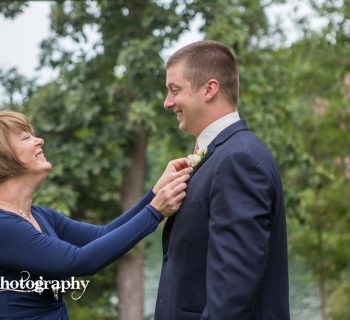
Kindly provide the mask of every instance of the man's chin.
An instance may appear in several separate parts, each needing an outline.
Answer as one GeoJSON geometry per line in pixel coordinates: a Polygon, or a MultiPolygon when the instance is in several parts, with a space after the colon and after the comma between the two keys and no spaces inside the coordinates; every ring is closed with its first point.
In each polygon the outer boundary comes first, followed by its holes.
{"type": "Polygon", "coordinates": [[[190,130],[192,129],[187,127],[182,123],[179,124],[179,129],[183,132],[189,135],[194,136],[195,134],[190,130]]]}
{"type": "Polygon", "coordinates": [[[187,133],[186,127],[184,123],[183,122],[179,122],[179,126],[178,126],[180,130],[186,133],[187,133]]]}

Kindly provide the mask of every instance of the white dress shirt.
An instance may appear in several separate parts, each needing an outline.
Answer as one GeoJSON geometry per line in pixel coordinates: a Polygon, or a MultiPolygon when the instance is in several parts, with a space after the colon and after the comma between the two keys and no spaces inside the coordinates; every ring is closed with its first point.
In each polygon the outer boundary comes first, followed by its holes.
{"type": "Polygon", "coordinates": [[[202,131],[198,137],[196,142],[198,145],[199,150],[200,150],[207,147],[216,137],[219,133],[232,124],[240,120],[239,116],[238,111],[237,111],[230,113],[221,118],[220,118],[212,123],[202,131]]]}

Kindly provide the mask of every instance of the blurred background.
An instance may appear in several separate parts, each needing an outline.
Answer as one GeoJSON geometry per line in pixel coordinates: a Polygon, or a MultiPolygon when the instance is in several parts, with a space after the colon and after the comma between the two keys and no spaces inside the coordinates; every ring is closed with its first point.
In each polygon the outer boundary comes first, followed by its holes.
{"type": "MultiPolygon", "coordinates": [[[[162,108],[166,91],[164,63],[169,55],[183,45],[202,39],[220,40],[233,50],[239,61],[241,83],[240,116],[247,120],[250,128],[269,146],[277,160],[283,179],[288,222],[291,314],[293,320],[350,320],[350,314],[350,2],[345,0],[216,0],[134,0],[64,1],[0,1],[0,108],[17,110],[28,115],[33,122],[37,135],[46,139],[46,156],[53,163],[53,170],[37,195],[34,203],[52,207],[76,219],[97,223],[105,223],[131,206],[156,180],[169,160],[187,155],[193,149],[194,139],[178,131],[176,117],[162,108]]],[[[133,320],[152,319],[161,264],[161,227],[126,256],[91,278],[91,283],[81,299],[74,302],[68,293],[66,299],[71,319],[106,319],[133,320]]]]}

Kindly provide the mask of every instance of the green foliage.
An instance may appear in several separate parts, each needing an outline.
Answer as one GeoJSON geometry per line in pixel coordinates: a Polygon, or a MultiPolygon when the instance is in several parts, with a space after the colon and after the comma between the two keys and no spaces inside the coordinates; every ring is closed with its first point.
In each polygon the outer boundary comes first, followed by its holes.
{"type": "Polygon", "coordinates": [[[77,300],[73,300],[71,297],[72,291],[67,291],[64,296],[64,299],[71,319],[78,320],[92,319],[101,320],[109,320],[116,319],[115,302],[115,291],[113,278],[115,273],[113,266],[108,266],[103,273],[98,273],[93,276],[88,277],[84,276],[84,280],[90,280],[89,286],[83,295],[77,300]]]}
{"type": "Polygon", "coordinates": [[[339,39],[329,38],[329,25],[320,34],[309,34],[293,46],[293,66],[294,74],[292,86],[299,97],[299,102],[296,106],[298,120],[295,124],[295,129],[302,138],[298,143],[303,153],[307,155],[308,165],[289,172],[290,181],[294,183],[299,189],[300,203],[303,213],[302,218],[293,228],[290,239],[292,249],[299,253],[311,270],[311,275],[325,290],[325,308],[329,308],[334,311],[335,319],[347,319],[345,305],[333,297],[339,297],[339,292],[346,292],[348,278],[342,278],[343,273],[349,268],[349,254],[347,248],[350,241],[349,235],[350,215],[347,200],[350,190],[347,159],[350,153],[349,127],[350,119],[350,100],[347,94],[349,87],[347,79],[350,68],[348,57],[349,51],[339,39]]]}
{"type": "MultiPolygon", "coordinates": [[[[40,87],[35,86],[35,82],[21,77],[15,69],[0,73],[0,81],[7,94],[4,106],[22,111],[30,115],[38,134],[46,140],[45,153],[54,166],[48,180],[41,188],[36,199],[37,203],[53,207],[77,219],[103,223],[120,213],[121,204],[120,191],[123,186],[123,174],[130,163],[130,153],[141,132],[149,136],[147,151],[147,187],[152,186],[169,160],[191,153],[193,139],[180,132],[175,118],[162,108],[165,91],[164,81],[165,75],[161,51],[171,45],[188,26],[189,21],[198,14],[204,21],[202,29],[207,38],[221,40],[234,51],[239,61],[241,80],[240,116],[247,119],[250,127],[271,149],[281,171],[284,184],[288,217],[289,243],[293,256],[301,257],[308,268],[311,280],[325,281],[330,313],[335,320],[349,319],[349,256],[350,214],[347,201],[350,191],[350,98],[349,1],[310,1],[317,13],[328,21],[325,27],[315,32],[310,29],[306,19],[296,22],[294,27],[304,32],[301,39],[290,46],[284,46],[285,35],[279,25],[271,25],[266,13],[268,6],[287,1],[206,0],[186,1],[56,1],[51,4],[51,36],[42,42],[41,65],[59,69],[58,80],[40,87]],[[88,51],[82,48],[87,39],[89,28],[94,28],[99,36],[93,48],[88,51]],[[63,47],[61,41],[71,39],[80,50],[70,52],[63,47]]],[[[94,277],[94,288],[79,302],[69,301],[73,318],[109,319],[112,315],[110,298],[114,289],[112,267],[94,277]]],[[[0,3],[0,12],[8,17],[14,17],[25,8],[26,3],[17,1],[0,3]]]]}
{"type": "Polygon", "coordinates": [[[265,10],[263,1],[220,0],[215,2],[203,0],[198,2],[200,10],[206,22],[203,29],[208,38],[217,39],[231,46],[238,56],[243,55],[252,50],[260,45],[260,41],[262,41],[268,33],[269,25],[265,10]]]}
{"type": "Polygon", "coordinates": [[[29,80],[20,74],[16,68],[11,68],[7,70],[0,70],[0,84],[4,92],[5,97],[7,97],[4,102],[8,107],[17,108],[21,108],[23,102],[30,98],[35,91],[36,87],[34,81],[35,80],[29,80]]]}
{"type": "Polygon", "coordinates": [[[14,19],[24,11],[24,8],[28,6],[28,1],[22,0],[4,0],[0,1],[0,12],[4,17],[14,19]]]}
{"type": "Polygon", "coordinates": [[[350,283],[349,270],[348,272],[343,274],[342,282],[340,284],[337,288],[332,294],[331,299],[331,306],[330,313],[332,317],[332,320],[342,320],[349,319],[350,317],[350,307],[349,303],[350,291],[350,283]]]}

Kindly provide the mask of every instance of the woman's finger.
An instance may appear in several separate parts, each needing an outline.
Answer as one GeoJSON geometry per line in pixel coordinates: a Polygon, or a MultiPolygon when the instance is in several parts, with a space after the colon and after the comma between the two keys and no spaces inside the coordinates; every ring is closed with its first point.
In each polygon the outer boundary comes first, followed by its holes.
{"type": "Polygon", "coordinates": [[[183,175],[175,179],[167,185],[171,190],[175,188],[178,185],[186,181],[190,178],[190,175],[188,174],[184,174],[186,175],[183,175]]]}
{"type": "Polygon", "coordinates": [[[174,167],[176,171],[178,171],[189,166],[190,166],[190,161],[186,158],[181,158],[170,161],[169,164],[170,164],[174,167]]]}
{"type": "Polygon", "coordinates": [[[168,174],[168,176],[169,182],[170,182],[184,175],[188,175],[192,173],[193,169],[192,167],[188,167],[188,168],[183,169],[179,171],[168,174]]]}
{"type": "Polygon", "coordinates": [[[181,204],[183,199],[186,197],[186,193],[187,192],[183,191],[177,195],[174,199],[175,202],[181,204]]]}
{"type": "Polygon", "coordinates": [[[176,198],[177,200],[178,195],[185,191],[187,187],[187,184],[185,183],[181,183],[172,190],[171,191],[170,201],[173,202],[173,203],[177,201],[176,198]]]}

